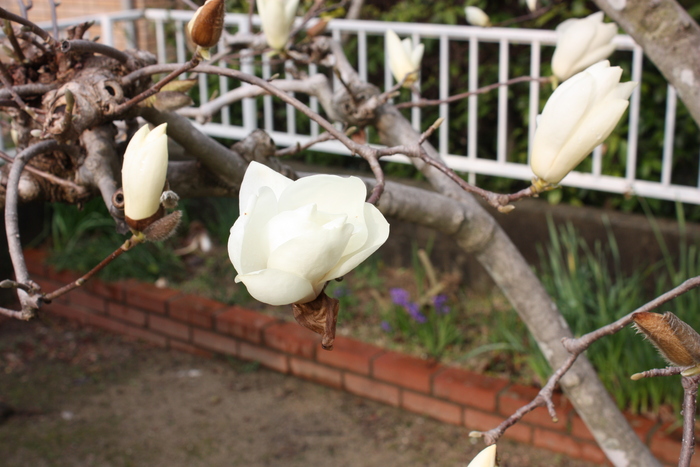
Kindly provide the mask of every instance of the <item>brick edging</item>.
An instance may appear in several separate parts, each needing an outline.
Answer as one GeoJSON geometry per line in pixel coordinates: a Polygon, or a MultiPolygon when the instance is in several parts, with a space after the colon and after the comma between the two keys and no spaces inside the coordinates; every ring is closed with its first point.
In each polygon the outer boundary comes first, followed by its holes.
{"type": "MultiPolygon", "coordinates": [[[[458,368],[436,364],[338,335],[333,351],[324,351],[320,345],[320,337],[295,323],[282,321],[235,305],[231,306],[209,299],[131,280],[110,283],[94,278],[83,286],[43,306],[43,311],[145,341],[158,346],[210,357],[217,353],[255,361],[270,369],[302,378],[473,430],[487,430],[493,428],[520,407],[531,401],[538,390],[458,368]]],[[[556,396],[555,401],[559,421],[554,423],[544,408],[538,408],[524,417],[522,421],[505,432],[504,437],[592,462],[606,463],[606,457],[565,396],[556,396]]],[[[636,432],[661,462],[676,465],[681,446],[678,432],[667,435],[668,428],[643,417],[625,414],[636,432]]],[[[57,272],[45,264],[45,254],[41,250],[27,249],[25,253],[28,269],[33,279],[46,291],[51,291],[77,278],[77,274],[69,271],[57,272]]],[[[700,467],[700,456],[694,456],[692,466],[700,467]]]]}

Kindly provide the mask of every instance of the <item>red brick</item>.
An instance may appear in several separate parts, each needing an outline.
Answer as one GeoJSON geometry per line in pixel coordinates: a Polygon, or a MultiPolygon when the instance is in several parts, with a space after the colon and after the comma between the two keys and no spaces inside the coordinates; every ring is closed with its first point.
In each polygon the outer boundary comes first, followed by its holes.
{"type": "Polygon", "coordinates": [[[125,335],[143,341],[145,341],[160,347],[166,347],[168,342],[166,337],[156,333],[147,330],[142,328],[138,328],[131,326],[125,325],[124,331],[125,335]]]}
{"type": "Polygon", "coordinates": [[[123,323],[109,317],[101,315],[94,314],[89,316],[88,321],[90,325],[98,327],[118,334],[125,334],[126,328],[126,324],[123,323]]]}
{"type": "Polygon", "coordinates": [[[53,267],[49,266],[47,269],[47,274],[49,279],[53,280],[63,285],[70,283],[81,277],[81,274],[77,272],[69,270],[63,270],[59,272],[53,267]]]}
{"type": "Polygon", "coordinates": [[[114,302],[124,302],[124,282],[106,282],[99,279],[95,279],[93,278],[85,283],[84,288],[95,294],[114,302]]]}
{"type": "Polygon", "coordinates": [[[472,372],[455,368],[448,368],[436,375],[433,380],[433,395],[440,397],[469,406],[492,412],[496,410],[496,400],[497,394],[509,383],[501,379],[488,377],[472,372]]]}
{"type": "Polygon", "coordinates": [[[320,345],[316,350],[316,357],[317,361],[339,368],[366,375],[370,374],[371,360],[385,351],[381,348],[355,340],[339,336],[335,340],[333,350],[329,351],[324,350],[320,345]]]}
{"type": "Polygon", "coordinates": [[[75,305],[71,305],[55,301],[50,304],[44,305],[41,310],[70,319],[84,324],[87,323],[91,313],[82,307],[75,305]]]}
{"type": "Polygon", "coordinates": [[[588,428],[580,417],[576,414],[573,414],[571,421],[571,435],[581,439],[595,441],[594,437],[588,428]]]}
{"type": "Polygon", "coordinates": [[[170,319],[161,317],[156,315],[149,315],[148,323],[148,327],[152,329],[163,333],[170,336],[178,338],[185,341],[189,341],[190,331],[190,327],[185,324],[179,323],[170,319]]]}
{"type": "Polygon", "coordinates": [[[108,314],[121,320],[129,322],[138,326],[145,326],[146,322],[146,314],[132,307],[112,302],[107,302],[107,310],[108,314]]]}
{"type": "MultiPolygon", "coordinates": [[[[464,411],[464,423],[467,428],[471,430],[482,431],[486,431],[495,428],[503,422],[505,418],[466,407],[464,411]]],[[[515,424],[507,429],[503,436],[515,440],[519,442],[528,443],[532,442],[533,431],[532,427],[521,424],[515,424]]]]}
{"type": "Polygon", "coordinates": [[[258,344],[262,342],[262,332],[265,327],[276,321],[275,319],[269,316],[236,306],[231,306],[215,317],[217,331],[258,344]]]}
{"type": "Polygon", "coordinates": [[[343,377],[345,389],[349,392],[360,396],[397,407],[399,406],[399,388],[369,379],[365,377],[356,375],[349,373],[344,373],[343,377]]]}
{"type": "Polygon", "coordinates": [[[46,276],[47,274],[46,260],[48,256],[47,251],[39,249],[30,248],[23,250],[23,253],[28,271],[31,276],[46,276]]]}
{"type": "Polygon", "coordinates": [[[429,396],[422,395],[408,391],[402,391],[401,404],[402,408],[418,413],[423,414],[447,423],[458,425],[462,425],[462,409],[459,405],[439,400],[429,396]]]}
{"type": "Polygon", "coordinates": [[[265,344],[269,347],[285,352],[301,356],[310,359],[314,359],[315,349],[320,341],[320,336],[305,328],[296,323],[274,323],[263,330],[265,344]]]}
{"type": "Polygon", "coordinates": [[[192,324],[207,329],[213,329],[214,318],[218,312],[222,310],[227,306],[222,303],[214,300],[194,295],[187,294],[169,302],[169,315],[174,319],[192,324]]]}
{"type": "MultiPolygon", "coordinates": [[[[649,447],[653,455],[661,461],[670,463],[677,464],[680,455],[681,447],[681,443],[667,436],[665,430],[659,429],[653,435],[649,444],[649,447]]],[[[698,449],[696,444],[696,453],[698,449]]]]}
{"type": "MultiPolygon", "coordinates": [[[[545,407],[539,407],[530,412],[523,417],[521,421],[539,426],[561,431],[566,431],[568,415],[574,409],[567,399],[558,394],[554,394],[553,400],[558,421],[555,423],[545,407]]],[[[539,393],[538,389],[532,387],[517,385],[511,385],[499,394],[498,399],[498,412],[506,417],[510,416],[523,406],[531,402],[539,393]]]]}
{"type": "Polygon", "coordinates": [[[599,446],[593,443],[580,442],[581,450],[581,459],[591,462],[595,463],[600,464],[610,465],[605,454],[599,446]]]}
{"type": "Polygon", "coordinates": [[[124,291],[127,304],[132,305],[150,311],[163,314],[167,313],[168,302],[181,294],[177,290],[158,288],[151,284],[147,284],[132,280],[124,282],[124,291]]]}
{"type": "Polygon", "coordinates": [[[174,339],[170,339],[169,344],[171,349],[186,352],[198,356],[208,358],[212,358],[214,354],[208,351],[184,342],[174,339]]]}
{"type": "Polygon", "coordinates": [[[289,363],[291,373],[298,377],[336,388],[342,388],[342,375],[340,371],[306,360],[293,357],[290,357],[289,363]]]}
{"type": "Polygon", "coordinates": [[[432,375],[442,367],[424,360],[394,352],[387,352],[374,360],[372,364],[372,375],[377,379],[391,382],[403,387],[426,393],[430,393],[432,375]]]}
{"type": "Polygon", "coordinates": [[[104,298],[92,294],[79,288],[70,291],[66,295],[69,302],[70,303],[82,306],[90,310],[101,314],[105,313],[105,302],[104,298]]]}
{"type": "Polygon", "coordinates": [[[223,354],[236,356],[238,353],[238,343],[235,339],[199,329],[193,328],[193,343],[198,346],[223,354]]]}
{"type": "Polygon", "coordinates": [[[659,423],[644,417],[625,413],[624,415],[630,425],[640,438],[644,442],[648,444],[651,430],[659,423]]]}
{"type": "Polygon", "coordinates": [[[281,353],[265,348],[246,343],[247,342],[239,342],[239,357],[242,359],[256,361],[267,367],[282,373],[288,373],[288,367],[287,356],[281,353]]]}
{"type": "Polygon", "coordinates": [[[579,458],[582,456],[582,452],[581,445],[569,436],[553,431],[540,428],[535,428],[534,433],[533,446],[540,447],[556,452],[560,452],[565,454],[570,457],[579,458]]]}

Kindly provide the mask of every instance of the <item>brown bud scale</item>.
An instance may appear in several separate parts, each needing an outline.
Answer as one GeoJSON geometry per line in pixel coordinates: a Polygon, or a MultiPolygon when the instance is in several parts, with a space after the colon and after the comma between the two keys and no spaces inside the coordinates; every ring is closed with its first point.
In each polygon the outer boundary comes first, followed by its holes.
{"type": "Polygon", "coordinates": [[[302,326],[318,334],[322,335],[322,347],[326,350],[332,350],[334,342],[336,329],[337,317],[339,309],[339,300],[327,296],[324,291],[317,298],[310,302],[299,304],[292,304],[295,319],[302,326]]]}
{"type": "Polygon", "coordinates": [[[207,0],[204,5],[198,9],[186,28],[192,41],[197,45],[204,48],[212,47],[216,45],[222,33],[224,23],[225,5],[224,0],[207,0]]]}
{"type": "Polygon", "coordinates": [[[668,362],[677,366],[688,366],[700,364],[700,334],[670,311],[663,314],[648,312],[637,312],[633,317],[635,328],[646,336],[668,362]]]}
{"type": "Polygon", "coordinates": [[[143,219],[136,220],[132,219],[125,215],[124,218],[129,227],[133,230],[138,232],[142,232],[151,224],[164,216],[165,211],[162,204],[157,211],[152,215],[147,218],[143,219]]]}

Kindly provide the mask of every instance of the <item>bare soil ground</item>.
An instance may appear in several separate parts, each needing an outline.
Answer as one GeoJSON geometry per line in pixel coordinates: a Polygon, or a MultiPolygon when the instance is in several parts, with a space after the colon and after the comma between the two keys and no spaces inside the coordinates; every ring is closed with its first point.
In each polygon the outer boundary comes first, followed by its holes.
{"type": "MultiPolygon", "coordinates": [[[[0,322],[0,464],[7,466],[322,466],[465,466],[482,446],[468,440],[466,429],[443,424],[430,419],[261,368],[258,364],[220,357],[209,359],[155,347],[51,317],[28,323],[10,321],[0,322]]],[[[593,464],[568,459],[560,455],[507,441],[499,444],[501,466],[589,467],[593,464]]]]}

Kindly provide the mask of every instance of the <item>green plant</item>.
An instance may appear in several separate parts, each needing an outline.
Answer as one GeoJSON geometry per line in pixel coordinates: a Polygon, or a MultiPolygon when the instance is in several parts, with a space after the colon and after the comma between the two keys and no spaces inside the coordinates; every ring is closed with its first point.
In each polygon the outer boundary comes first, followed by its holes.
{"type": "MultiPolygon", "coordinates": [[[[87,203],[81,211],[74,207],[61,204],[52,204],[50,226],[52,249],[49,259],[50,263],[59,270],[68,269],[87,272],[120,246],[128,238],[115,232],[114,222],[99,197],[87,203]]],[[[184,275],[184,266],[179,258],[172,253],[172,249],[166,242],[140,244],[136,250],[120,256],[100,272],[100,277],[109,280],[124,278],[133,278],[152,281],[160,277],[175,278],[184,275]]]]}

